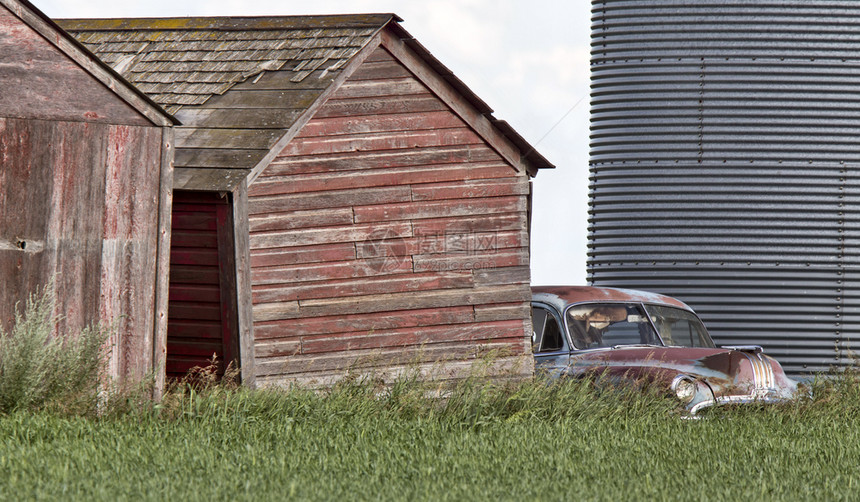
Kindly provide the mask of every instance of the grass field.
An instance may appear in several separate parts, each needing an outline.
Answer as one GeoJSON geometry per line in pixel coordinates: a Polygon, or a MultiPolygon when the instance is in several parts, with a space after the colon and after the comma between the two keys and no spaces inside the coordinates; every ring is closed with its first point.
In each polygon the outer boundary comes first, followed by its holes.
{"type": "Polygon", "coordinates": [[[86,418],[20,410],[0,417],[0,496],[4,500],[60,499],[65,500],[147,499],[152,500],[492,500],[753,500],[856,500],[860,476],[860,381],[854,374],[817,386],[815,397],[785,406],[720,411],[698,421],[680,419],[670,399],[596,390],[586,383],[548,384],[531,382],[494,386],[475,381],[463,383],[446,401],[429,399],[418,383],[405,381],[383,392],[369,384],[344,384],[326,394],[218,389],[173,395],[157,408],[86,418]]]}
{"type": "Polygon", "coordinates": [[[348,379],[325,392],[252,390],[208,384],[207,373],[198,374],[198,387],[179,386],[154,405],[143,389],[103,389],[109,329],[93,328],[65,337],[54,337],[55,319],[50,286],[30,298],[8,334],[0,330],[0,501],[13,500],[520,500],[852,500],[860,498],[860,371],[854,370],[814,382],[811,393],[786,405],[714,410],[702,420],[683,420],[674,401],[664,395],[600,387],[587,380],[550,383],[540,381],[492,382],[477,375],[441,392],[407,377],[388,386],[348,379]]]}

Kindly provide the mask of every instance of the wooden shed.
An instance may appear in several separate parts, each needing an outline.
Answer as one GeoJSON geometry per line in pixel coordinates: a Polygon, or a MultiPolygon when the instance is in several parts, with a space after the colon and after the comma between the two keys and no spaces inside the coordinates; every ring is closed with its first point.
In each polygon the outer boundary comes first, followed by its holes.
{"type": "Polygon", "coordinates": [[[530,374],[529,267],[529,177],[551,165],[504,122],[494,119],[491,109],[399,26],[397,16],[387,14],[296,17],[63,20],[60,24],[117,71],[178,118],[170,286],[167,373],[177,375],[215,353],[224,361],[238,360],[245,383],[328,382],[359,364],[393,372],[414,363],[442,378],[459,376],[481,354],[500,348],[499,369],[519,364],[517,371],[530,374]]]}
{"type": "Polygon", "coordinates": [[[29,3],[22,0],[0,0],[0,325],[8,331],[17,305],[53,280],[58,313],[63,316],[56,330],[62,335],[98,322],[115,327],[110,368],[114,377],[139,377],[161,366],[158,356],[166,335],[167,281],[172,172],[172,118],[140,91],[133,87],[29,3]]]}

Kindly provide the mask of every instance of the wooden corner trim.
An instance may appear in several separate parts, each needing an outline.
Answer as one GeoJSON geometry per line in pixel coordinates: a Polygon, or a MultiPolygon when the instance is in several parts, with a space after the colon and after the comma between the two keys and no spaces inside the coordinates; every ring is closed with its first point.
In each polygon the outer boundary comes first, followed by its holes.
{"type": "Polygon", "coordinates": [[[256,378],[252,303],[249,231],[248,198],[247,193],[248,181],[242,181],[233,192],[233,222],[236,308],[237,319],[240,371],[243,385],[253,389],[256,385],[256,378]]]}
{"type": "Polygon", "coordinates": [[[159,187],[158,220],[156,258],[156,292],[154,302],[154,326],[152,349],[152,370],[155,378],[154,395],[155,400],[160,399],[164,390],[166,375],[166,342],[167,336],[170,256],[171,238],[171,225],[173,198],[173,162],[174,132],[172,127],[162,127],[162,144],[161,171],[159,187]]]}

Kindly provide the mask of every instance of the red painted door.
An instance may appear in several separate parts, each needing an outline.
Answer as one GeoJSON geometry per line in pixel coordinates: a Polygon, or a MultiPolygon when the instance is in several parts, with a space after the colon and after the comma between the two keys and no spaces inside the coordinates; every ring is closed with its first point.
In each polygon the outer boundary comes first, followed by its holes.
{"type": "Polygon", "coordinates": [[[227,363],[232,362],[238,367],[234,250],[231,195],[214,192],[175,191],[173,204],[166,372],[168,378],[181,378],[194,366],[207,367],[214,356],[218,363],[217,374],[222,377],[227,363]]]}

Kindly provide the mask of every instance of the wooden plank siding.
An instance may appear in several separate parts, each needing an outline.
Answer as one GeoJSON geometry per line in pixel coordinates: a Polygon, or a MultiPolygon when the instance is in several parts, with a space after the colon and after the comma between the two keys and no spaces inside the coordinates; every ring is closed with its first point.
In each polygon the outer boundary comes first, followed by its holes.
{"type": "Polygon", "coordinates": [[[356,365],[369,365],[388,372],[415,363],[442,378],[456,377],[468,370],[473,359],[497,348],[512,357],[499,359],[498,370],[516,367],[519,374],[530,374],[529,355],[529,268],[527,214],[528,177],[508,163],[439,98],[386,50],[380,46],[357,68],[248,188],[249,230],[256,380],[263,385],[295,381],[325,384],[356,365]]]}
{"type": "Polygon", "coordinates": [[[0,290],[0,325],[7,330],[12,320],[16,303],[24,301],[28,295],[54,280],[58,312],[62,317],[57,327],[58,333],[73,333],[90,324],[113,325],[111,375],[141,377],[152,370],[157,288],[156,266],[161,232],[158,216],[161,205],[169,204],[169,200],[160,200],[162,171],[170,168],[162,165],[162,128],[73,122],[0,118],[0,188],[0,276],[4,285],[0,290]]]}
{"type": "Polygon", "coordinates": [[[167,254],[170,238],[171,185],[173,174],[173,118],[82,47],[30,3],[17,0],[0,0],[0,286],[0,328],[9,331],[17,309],[21,309],[28,297],[52,283],[57,317],[54,336],[74,336],[87,326],[110,328],[108,371],[110,377],[137,382],[156,372],[156,395],[160,392],[159,370],[166,326],[167,254]]]}

